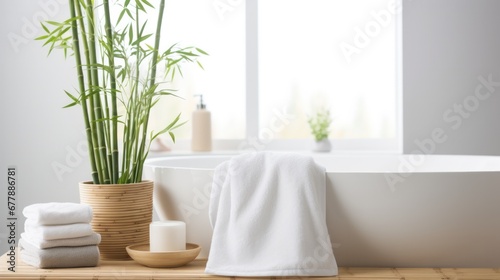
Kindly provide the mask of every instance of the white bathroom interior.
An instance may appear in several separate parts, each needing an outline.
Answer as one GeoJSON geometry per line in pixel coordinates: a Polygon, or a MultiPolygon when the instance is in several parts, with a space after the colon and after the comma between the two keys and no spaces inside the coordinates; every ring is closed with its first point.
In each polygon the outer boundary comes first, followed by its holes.
{"type": "MultiPolygon", "coordinates": [[[[210,54],[202,59],[204,69],[190,67],[172,84],[180,98],[169,97],[162,100],[152,114],[151,129],[158,130],[179,113],[186,123],[175,131],[176,144],[166,134],[154,143],[146,175],[167,185],[185,182],[189,191],[178,193],[177,204],[191,203],[193,190],[203,190],[217,164],[238,153],[252,151],[286,151],[311,155],[327,168],[327,212],[328,226],[339,265],[410,266],[493,266],[497,264],[500,240],[499,205],[500,157],[500,32],[500,1],[490,0],[273,0],[269,1],[167,0],[163,44],[180,42],[202,48],[210,54]],[[211,115],[211,149],[202,152],[192,150],[193,116],[200,98],[203,94],[203,102],[211,115]],[[329,137],[333,149],[326,153],[311,152],[314,141],[307,120],[315,111],[328,109],[332,120],[329,137]],[[376,254],[392,241],[400,246],[381,257],[376,254]],[[458,256],[465,251],[456,245],[465,240],[471,242],[464,246],[471,254],[464,258],[458,256]],[[457,257],[444,260],[440,252],[457,257]],[[401,236],[408,236],[414,242],[410,245],[401,236]],[[394,228],[387,235],[381,228],[394,228]],[[421,224],[425,216],[434,218],[421,224]]],[[[75,108],[61,109],[69,102],[63,90],[75,87],[73,64],[61,56],[46,57],[47,50],[35,38],[43,33],[38,21],[65,18],[68,3],[61,0],[7,1],[0,13],[2,98],[0,105],[1,168],[14,165],[19,169],[18,208],[38,202],[79,202],[78,183],[89,179],[90,171],[81,112],[75,108]]],[[[208,230],[204,209],[192,216],[194,232],[208,230]]],[[[155,201],[155,219],[172,218],[167,215],[164,203],[155,201]]],[[[0,253],[7,250],[6,227],[0,227],[0,253]]],[[[190,237],[204,244],[210,242],[199,235],[190,237]]],[[[173,218],[185,219],[177,211],[173,218]]],[[[0,217],[4,220],[7,213],[1,210],[0,217]]],[[[0,209],[7,208],[2,198],[0,209]]]]}

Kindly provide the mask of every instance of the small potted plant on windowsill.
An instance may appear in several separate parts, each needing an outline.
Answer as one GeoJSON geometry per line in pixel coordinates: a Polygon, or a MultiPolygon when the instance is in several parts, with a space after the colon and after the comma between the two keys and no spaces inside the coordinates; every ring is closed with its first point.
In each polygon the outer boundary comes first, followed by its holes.
{"type": "Polygon", "coordinates": [[[330,115],[330,111],[322,109],[316,112],[314,116],[308,118],[308,123],[310,127],[312,135],[314,136],[315,142],[313,149],[314,152],[327,152],[331,151],[331,143],[328,138],[330,131],[330,126],[332,121],[330,115]]]}
{"type": "Polygon", "coordinates": [[[44,41],[50,50],[61,49],[72,56],[75,62],[75,70],[78,86],[72,93],[66,92],[72,102],[65,107],[81,106],[88,144],[92,181],[80,182],[80,199],[82,203],[90,204],[94,210],[93,229],[102,235],[100,247],[101,257],[111,259],[124,259],[128,257],[125,247],[133,243],[147,243],[149,238],[149,224],[152,219],[152,203],[153,181],[142,181],[143,167],[152,141],[163,133],[168,133],[175,142],[173,130],[182,124],[179,115],[168,123],[163,130],[153,132],[148,126],[150,111],[160,97],[177,96],[173,90],[164,88],[163,84],[171,82],[176,73],[181,74],[181,65],[188,63],[196,63],[201,67],[198,61],[199,56],[207,54],[202,50],[194,47],[180,47],[176,44],[164,49],[160,49],[160,39],[165,0],[133,0],[117,1],[111,4],[109,0],[69,0],[69,18],[60,22],[48,21],[41,24],[46,34],[36,39],[44,41]],[[155,32],[147,33],[148,12],[153,12],[157,15],[155,32]],[[113,6],[120,10],[114,19],[110,10],[113,6]],[[162,70],[165,75],[158,75],[162,70]],[[118,113],[121,105],[122,112],[118,113]]]}

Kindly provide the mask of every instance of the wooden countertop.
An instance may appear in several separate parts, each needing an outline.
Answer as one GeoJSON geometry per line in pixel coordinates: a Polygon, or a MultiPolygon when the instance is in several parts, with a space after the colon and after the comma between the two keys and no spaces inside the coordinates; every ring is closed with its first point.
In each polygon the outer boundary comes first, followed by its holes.
{"type": "MultiPolygon", "coordinates": [[[[208,275],[204,273],[205,265],[206,261],[200,260],[194,261],[184,267],[169,269],[148,268],[140,265],[133,261],[111,261],[101,260],[99,267],[85,268],[41,269],[37,269],[23,263],[17,254],[16,272],[8,271],[7,257],[5,253],[0,259],[0,279],[42,279],[46,280],[57,279],[91,279],[95,280],[110,279],[182,279],[243,279],[247,280],[254,279],[286,279],[279,277],[249,278],[245,277],[223,277],[208,275]]],[[[449,268],[339,268],[339,276],[335,277],[315,277],[315,279],[361,279],[365,280],[376,279],[418,279],[425,280],[434,279],[438,280],[447,279],[495,279],[500,280],[500,268],[449,268]]],[[[304,279],[297,277],[293,279],[304,279]]]]}

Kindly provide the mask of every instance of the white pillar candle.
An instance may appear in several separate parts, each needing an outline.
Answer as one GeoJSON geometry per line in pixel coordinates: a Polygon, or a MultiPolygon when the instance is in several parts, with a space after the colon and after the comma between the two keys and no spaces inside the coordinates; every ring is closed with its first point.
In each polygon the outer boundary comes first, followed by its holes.
{"type": "Polygon", "coordinates": [[[186,226],[184,222],[180,221],[158,221],[150,223],[150,252],[159,252],[174,251],[185,250],[186,240],[186,226]]]}

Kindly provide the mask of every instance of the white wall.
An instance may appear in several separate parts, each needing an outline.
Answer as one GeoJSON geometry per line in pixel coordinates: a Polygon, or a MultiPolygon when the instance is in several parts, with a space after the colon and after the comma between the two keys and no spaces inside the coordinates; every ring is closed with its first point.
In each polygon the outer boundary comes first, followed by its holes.
{"type": "Polygon", "coordinates": [[[500,60],[500,1],[494,0],[404,0],[403,13],[403,99],[404,153],[410,153],[416,150],[425,151],[432,151],[431,140],[426,140],[425,148],[416,144],[430,138],[434,130],[441,134],[434,143],[436,154],[473,154],[500,155],[500,60]],[[487,79],[490,74],[493,81],[498,82],[491,92],[483,87],[479,89],[479,97],[475,94],[477,86],[482,84],[477,77],[483,77],[487,79]],[[463,104],[465,99],[463,116],[455,112],[454,104],[463,104]]]}
{"type": "MultiPolygon", "coordinates": [[[[47,49],[41,47],[41,42],[32,40],[35,37],[41,35],[40,18],[59,19],[67,18],[67,0],[19,0],[4,2],[0,14],[0,83],[1,87],[0,116],[0,179],[0,251],[2,255],[7,249],[6,242],[7,230],[6,225],[7,165],[17,165],[18,171],[17,216],[22,217],[21,210],[27,205],[38,202],[61,201],[79,201],[78,182],[89,179],[89,168],[85,158],[68,151],[72,150],[76,151],[80,143],[84,143],[83,126],[79,108],[62,109],[69,101],[62,90],[73,90],[74,78],[72,56],[65,61],[61,52],[56,52],[47,58],[47,49]],[[58,177],[53,168],[53,163],[67,166],[67,172],[58,177]],[[17,44],[11,44],[11,38],[17,39],[17,44]]],[[[17,226],[25,224],[20,219],[17,226]]],[[[18,227],[18,236],[23,230],[18,227]]]]}

